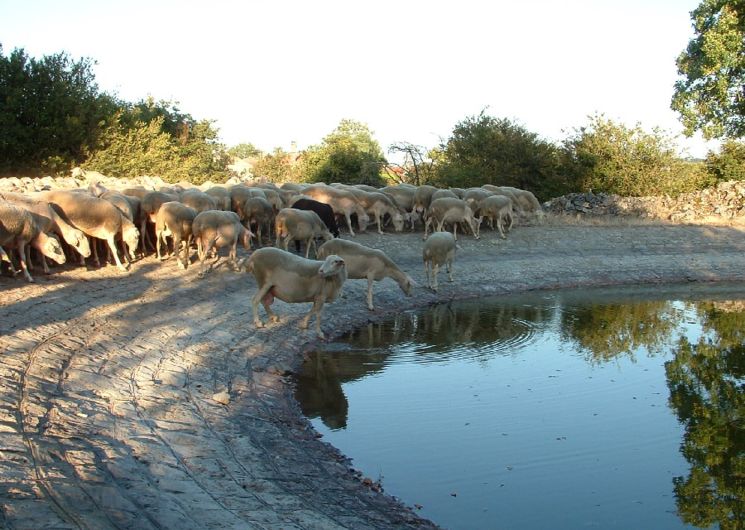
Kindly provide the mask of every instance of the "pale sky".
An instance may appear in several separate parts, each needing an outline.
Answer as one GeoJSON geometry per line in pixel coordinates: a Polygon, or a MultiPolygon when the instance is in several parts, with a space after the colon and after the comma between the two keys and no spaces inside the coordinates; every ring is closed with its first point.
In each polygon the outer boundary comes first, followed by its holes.
{"type": "MultiPolygon", "coordinates": [[[[450,135],[456,123],[485,109],[492,116],[511,119],[549,141],[560,141],[570,129],[586,124],[588,115],[599,112],[630,127],[639,122],[647,131],[656,126],[675,134],[683,130],[669,104],[677,75],[675,60],[693,34],[689,13],[701,0],[528,0],[378,1],[372,2],[310,0],[219,1],[0,0],[0,39],[5,57],[16,47],[36,57],[66,51],[74,58],[89,57],[97,61],[94,71],[100,88],[131,102],[148,97],[179,101],[179,108],[198,119],[214,119],[222,141],[229,146],[248,141],[266,151],[296,142],[300,149],[318,143],[346,117],[367,124],[385,152],[392,142],[407,141],[431,148],[450,135]]],[[[704,156],[707,148],[700,139],[680,140],[688,155],[704,156]]]]}

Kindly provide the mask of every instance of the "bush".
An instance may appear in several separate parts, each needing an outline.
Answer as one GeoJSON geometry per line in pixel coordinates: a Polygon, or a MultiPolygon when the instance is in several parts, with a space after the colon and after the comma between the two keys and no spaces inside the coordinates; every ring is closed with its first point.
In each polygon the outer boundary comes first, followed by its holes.
{"type": "Polygon", "coordinates": [[[486,184],[505,185],[530,190],[541,200],[573,191],[571,182],[566,179],[561,171],[561,151],[553,144],[543,140],[520,125],[505,119],[499,119],[486,115],[483,110],[479,115],[467,118],[456,125],[449,139],[431,154],[434,164],[434,177],[430,183],[444,187],[457,187],[466,188],[486,184]]]}
{"type": "Polygon", "coordinates": [[[712,178],[716,181],[745,180],[745,143],[733,140],[728,140],[722,144],[719,153],[709,152],[706,159],[706,167],[712,178]]]}
{"type": "Polygon", "coordinates": [[[701,165],[681,159],[676,153],[674,139],[656,128],[650,133],[646,132],[638,125],[631,129],[599,115],[591,116],[588,125],[578,128],[564,143],[566,171],[571,174],[579,191],[587,191],[611,193],[623,196],[676,195],[704,187],[711,182],[701,165]]]}

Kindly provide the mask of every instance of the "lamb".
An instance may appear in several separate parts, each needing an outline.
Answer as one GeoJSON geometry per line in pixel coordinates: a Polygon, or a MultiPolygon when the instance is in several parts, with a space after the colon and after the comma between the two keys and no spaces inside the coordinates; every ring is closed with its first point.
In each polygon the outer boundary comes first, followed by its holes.
{"type": "Polygon", "coordinates": [[[367,279],[368,286],[367,291],[367,305],[369,310],[374,310],[373,299],[373,281],[379,281],[387,277],[391,278],[396,281],[401,289],[407,296],[411,296],[414,283],[410,276],[403,272],[383,251],[365,246],[355,242],[341,239],[334,239],[323,244],[318,250],[317,257],[322,260],[331,255],[339,255],[346,263],[348,279],[367,279]]]}
{"type": "Polygon", "coordinates": [[[438,277],[439,267],[444,264],[447,269],[449,282],[453,282],[452,269],[452,263],[454,259],[457,246],[454,235],[448,232],[435,232],[425,241],[423,249],[423,257],[426,279],[427,277],[428,286],[436,292],[438,291],[438,277]],[[430,279],[430,269],[432,272],[432,279],[430,279]]]}
{"type": "Polygon", "coordinates": [[[275,218],[276,247],[280,247],[280,240],[283,240],[284,249],[288,251],[289,241],[294,240],[306,241],[306,250],[305,257],[308,258],[311,246],[315,247],[315,238],[320,237],[326,240],[332,240],[333,236],[320,218],[315,212],[308,210],[301,210],[293,208],[284,208],[279,212],[275,218]]]}
{"type": "Polygon", "coordinates": [[[354,194],[347,190],[338,189],[325,185],[314,185],[306,188],[303,193],[309,197],[323,203],[330,205],[336,215],[344,216],[351,236],[355,236],[352,228],[351,215],[356,214],[358,223],[359,230],[364,232],[369,221],[369,217],[362,206],[358,202],[354,194]]]}
{"type": "Polygon", "coordinates": [[[463,200],[455,198],[442,198],[432,201],[425,215],[425,230],[423,238],[426,240],[430,225],[437,223],[436,231],[441,231],[446,222],[453,224],[454,236],[457,241],[457,227],[460,222],[465,222],[470,228],[475,238],[479,240],[478,225],[481,221],[474,218],[472,210],[463,200]]]}
{"type": "Polygon", "coordinates": [[[324,303],[335,301],[347,277],[345,262],[340,256],[330,255],[323,261],[310,260],[273,247],[266,247],[256,250],[245,262],[245,270],[253,274],[257,283],[257,292],[251,299],[255,327],[260,328],[264,326],[258,315],[258,303],[262,303],[271,322],[279,322],[279,317],[271,311],[271,305],[276,298],[288,303],[313,302],[312,308],[300,322],[300,329],[307,329],[311,316],[316,315],[316,334],[321,340],[326,338],[321,329],[321,315],[324,303]]]}
{"type": "Polygon", "coordinates": [[[504,224],[509,220],[508,232],[513,227],[513,215],[512,200],[508,197],[500,195],[493,195],[485,198],[479,202],[478,206],[479,216],[479,226],[484,218],[488,218],[492,229],[494,228],[494,222],[496,221],[498,230],[502,239],[506,239],[504,224]]]}
{"type": "Polygon", "coordinates": [[[239,240],[246,249],[250,249],[251,232],[242,225],[238,216],[235,212],[214,210],[198,213],[192,224],[192,232],[197,244],[198,254],[200,261],[200,267],[199,278],[203,277],[219,260],[219,254],[205,272],[204,261],[211,250],[220,248],[224,246],[230,246],[229,260],[236,267],[237,247],[239,240]]]}
{"type": "Polygon", "coordinates": [[[41,197],[60,209],[66,218],[77,228],[90,237],[102,239],[106,241],[118,267],[123,271],[127,270],[121,262],[118,255],[115,242],[117,236],[121,236],[124,242],[128,246],[130,255],[134,258],[134,250],[137,246],[139,241],[139,232],[133,223],[126,218],[115,206],[107,201],[86,194],[60,190],[43,192],[41,197]]]}
{"type": "Polygon", "coordinates": [[[5,192],[0,194],[0,198],[17,206],[47,218],[51,221],[51,231],[59,236],[69,245],[79,253],[82,260],[91,255],[91,249],[88,239],[84,233],[68,223],[47,201],[17,193],[11,193],[5,192]]]}
{"type": "Polygon", "coordinates": [[[173,250],[180,268],[187,269],[189,264],[189,249],[191,244],[192,234],[192,225],[194,220],[198,213],[195,209],[176,201],[171,201],[162,204],[156,215],[156,250],[158,259],[168,259],[160,256],[161,240],[166,244],[166,237],[170,235],[173,239],[173,250]],[[184,243],[184,256],[182,260],[179,260],[182,240],[184,243]]]}
{"type": "MultiPolygon", "coordinates": [[[[39,250],[44,256],[49,257],[61,265],[66,261],[64,253],[56,236],[45,234],[40,225],[42,217],[38,215],[9,203],[2,201],[0,205],[0,247],[11,248],[17,248],[22,270],[27,281],[35,282],[28,270],[26,255],[26,246],[30,245],[39,250]]],[[[7,254],[3,253],[7,259],[7,254]]]]}

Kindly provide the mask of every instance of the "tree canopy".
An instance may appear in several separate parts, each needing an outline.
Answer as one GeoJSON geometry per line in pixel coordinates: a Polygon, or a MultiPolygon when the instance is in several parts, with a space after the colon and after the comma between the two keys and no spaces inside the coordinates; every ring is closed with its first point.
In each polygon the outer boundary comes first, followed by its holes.
{"type": "Polygon", "coordinates": [[[686,132],[689,136],[696,131],[701,131],[706,139],[723,137],[742,138],[745,134],[745,0],[704,0],[691,14],[695,35],[677,59],[678,72],[683,77],[676,82],[671,107],[680,114],[686,132]]]}
{"type": "Polygon", "coordinates": [[[343,119],[335,130],[325,137],[320,145],[309,147],[303,154],[304,177],[306,181],[315,182],[380,185],[383,183],[380,173],[386,161],[379,143],[373,138],[373,134],[365,124],[353,120],[343,119]]]}

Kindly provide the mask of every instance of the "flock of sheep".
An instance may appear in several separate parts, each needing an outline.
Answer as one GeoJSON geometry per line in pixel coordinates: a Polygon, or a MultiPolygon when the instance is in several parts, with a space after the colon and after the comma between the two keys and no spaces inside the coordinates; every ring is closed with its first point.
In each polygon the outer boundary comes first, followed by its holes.
{"type": "Polygon", "coordinates": [[[180,268],[185,269],[190,265],[190,250],[195,243],[202,278],[220,258],[218,249],[228,247],[232,267],[249,271],[256,277],[257,291],[251,301],[255,326],[264,326],[257,313],[260,302],[271,320],[278,320],[270,307],[276,297],[286,302],[314,302],[310,311],[300,323],[304,329],[315,314],[317,335],[323,339],[319,318],[324,303],[336,299],[346,279],[368,279],[367,308],[373,309],[372,283],[388,277],[397,282],[403,292],[410,295],[415,282],[383,252],[339,237],[339,220],[352,237],[373,222],[380,234],[390,224],[396,232],[424,224],[423,259],[428,286],[436,291],[439,266],[445,266],[451,282],[458,227],[463,225],[477,240],[484,220],[505,239],[516,215],[542,215],[541,206],[530,191],[488,185],[467,189],[439,189],[432,186],[393,185],[379,189],[364,185],[286,184],[251,183],[228,186],[212,186],[204,189],[175,186],[151,190],[135,187],[112,191],[97,183],[78,189],[23,193],[0,192],[0,257],[14,274],[22,272],[28,281],[33,281],[31,248],[36,250],[45,273],[49,272],[46,257],[60,264],[75,258],[83,265],[88,257],[99,267],[99,246],[124,271],[132,260],[153,250],[159,259],[169,259],[168,237],[180,268]],[[275,245],[258,249],[248,257],[237,261],[237,244],[249,248],[254,237],[260,247],[267,239],[275,245]],[[299,253],[301,244],[305,244],[305,258],[289,251],[290,242],[299,253]],[[313,247],[316,260],[308,259],[313,247]],[[316,249],[318,238],[326,241],[316,249]],[[204,266],[209,256],[214,260],[204,266]]]}

